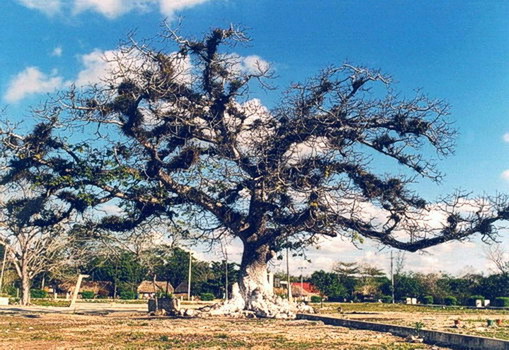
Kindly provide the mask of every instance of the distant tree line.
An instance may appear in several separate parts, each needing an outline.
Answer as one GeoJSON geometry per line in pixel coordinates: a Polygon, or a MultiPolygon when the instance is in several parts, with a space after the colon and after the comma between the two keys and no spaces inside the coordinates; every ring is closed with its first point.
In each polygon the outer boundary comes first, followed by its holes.
{"type": "Polygon", "coordinates": [[[368,265],[358,265],[354,263],[337,263],[333,271],[327,272],[322,270],[314,272],[309,279],[329,301],[378,301],[391,302],[393,293],[396,302],[403,302],[408,298],[416,298],[420,303],[429,304],[457,304],[466,305],[473,304],[475,299],[488,299],[493,302],[499,298],[509,297],[509,271],[502,270],[486,276],[479,274],[466,274],[460,277],[442,273],[423,273],[398,271],[394,276],[394,294],[392,288],[392,281],[380,270],[368,265]]]}
{"type": "MultiPolygon", "coordinates": [[[[85,281],[95,281],[110,282],[111,290],[94,295],[95,298],[105,298],[110,297],[128,299],[133,299],[137,297],[137,289],[141,282],[148,280],[168,281],[175,288],[183,283],[187,285],[190,258],[189,252],[178,247],[160,245],[156,247],[140,251],[119,247],[104,249],[93,249],[89,251],[86,259],[67,264],[57,271],[44,271],[35,276],[31,281],[32,297],[43,297],[48,295],[40,290],[44,287],[56,287],[66,282],[75,283],[79,272],[91,276],[85,281]]],[[[193,295],[200,295],[206,293],[211,293],[217,298],[224,298],[226,282],[230,291],[237,277],[238,271],[238,265],[234,263],[226,263],[225,260],[208,262],[200,261],[191,255],[191,290],[193,295]]],[[[6,270],[6,274],[3,292],[12,296],[17,296],[21,287],[21,282],[12,271],[13,267],[8,264],[6,270]]]]}
{"type": "MultiPolygon", "coordinates": [[[[472,304],[472,299],[489,299],[493,302],[501,297],[509,298],[509,270],[504,251],[497,248],[489,251],[488,258],[498,267],[497,271],[489,275],[467,274],[460,277],[442,273],[422,273],[403,271],[404,259],[396,263],[394,278],[394,291],[392,280],[380,268],[367,264],[340,262],[336,263],[331,271],[318,270],[303,279],[315,285],[323,298],[332,301],[378,301],[391,302],[393,294],[396,302],[403,302],[408,298],[415,298],[422,304],[472,304]]],[[[112,289],[105,293],[92,296],[131,299],[137,297],[137,288],[142,281],[150,280],[167,281],[175,288],[182,284],[187,285],[190,258],[189,252],[175,245],[154,244],[150,235],[133,236],[121,242],[112,237],[92,238],[77,230],[73,230],[72,251],[86,251],[86,258],[67,259],[65,264],[59,264],[57,269],[51,262],[30,280],[33,297],[44,297],[46,293],[39,291],[45,287],[55,287],[66,282],[74,283],[78,273],[91,275],[86,281],[101,281],[110,283],[112,289]]],[[[225,297],[225,284],[231,292],[231,286],[237,279],[239,271],[237,264],[220,261],[204,262],[191,255],[191,289],[193,296],[208,293],[219,299],[225,297]]],[[[12,296],[17,296],[22,288],[21,280],[16,272],[13,261],[7,260],[1,291],[12,296]]],[[[276,279],[286,280],[286,273],[276,273],[276,279]]],[[[297,276],[290,276],[291,281],[296,282],[302,280],[297,276]]],[[[0,257],[4,256],[4,247],[0,245],[0,257]]]]}

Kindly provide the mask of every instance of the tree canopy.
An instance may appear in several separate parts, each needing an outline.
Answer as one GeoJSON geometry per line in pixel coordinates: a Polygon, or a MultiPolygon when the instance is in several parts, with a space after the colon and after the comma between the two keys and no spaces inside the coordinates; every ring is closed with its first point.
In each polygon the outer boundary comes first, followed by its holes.
{"type": "Polygon", "coordinates": [[[214,240],[226,235],[238,237],[244,245],[240,277],[241,290],[245,296],[266,286],[265,270],[267,262],[284,247],[299,248],[316,242],[320,236],[346,237],[355,242],[365,237],[399,249],[414,251],[452,240],[462,240],[477,232],[488,240],[496,235],[495,221],[509,219],[509,210],[505,198],[470,200],[462,196],[452,196],[439,203],[429,203],[411,189],[410,184],[419,177],[439,181],[441,176],[435,165],[436,158],[452,153],[454,132],[447,118],[448,104],[421,94],[408,98],[401,97],[393,91],[391,79],[379,71],[347,64],[328,67],[306,82],[293,84],[282,96],[276,107],[269,109],[251,95],[250,86],[259,81],[264,87],[274,71],[262,60],[254,67],[245,67],[232,48],[250,40],[242,31],[232,27],[215,29],[200,39],[185,38],[167,27],[155,41],[137,41],[131,38],[119,48],[102,83],[85,89],[73,88],[55,97],[35,112],[41,120],[30,133],[22,136],[7,126],[2,129],[4,154],[8,157],[8,171],[1,177],[1,184],[21,179],[46,187],[41,195],[67,204],[66,212],[43,215],[40,225],[58,220],[58,215],[86,214],[88,210],[109,203],[120,208],[120,214],[87,217],[97,229],[127,231],[142,224],[156,221],[185,227],[193,238],[214,240]],[[424,219],[433,211],[440,212],[443,223],[432,228],[424,219]],[[390,175],[371,164],[374,159],[386,161],[395,169],[390,175]]]}

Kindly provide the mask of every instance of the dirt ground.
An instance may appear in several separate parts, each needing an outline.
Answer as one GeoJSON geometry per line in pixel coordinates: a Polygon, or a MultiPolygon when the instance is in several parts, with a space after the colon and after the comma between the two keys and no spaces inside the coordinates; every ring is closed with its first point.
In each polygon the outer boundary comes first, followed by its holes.
{"type": "Polygon", "coordinates": [[[415,349],[446,349],[420,344],[413,344],[390,334],[328,326],[320,322],[297,320],[292,321],[276,320],[212,318],[202,319],[179,319],[164,317],[149,317],[145,312],[128,312],[127,311],[95,313],[32,312],[18,311],[0,312],[0,349],[35,349],[39,350],[56,349],[359,349],[396,349],[400,350],[415,349]]]}
{"type": "Polygon", "coordinates": [[[397,305],[393,307],[389,304],[359,304],[355,305],[345,304],[338,304],[334,305],[329,305],[320,309],[317,305],[317,310],[321,313],[331,316],[364,321],[406,326],[409,327],[415,327],[418,321],[423,329],[434,330],[501,339],[505,340],[509,340],[509,310],[500,310],[466,309],[456,308],[452,309],[446,308],[434,308],[411,306],[405,306],[397,305]],[[492,325],[488,326],[488,320],[492,320],[492,325]],[[455,325],[455,320],[459,320],[459,325],[455,325]],[[340,307],[342,312],[337,312],[340,307]],[[496,320],[500,320],[497,326],[496,320]]]}

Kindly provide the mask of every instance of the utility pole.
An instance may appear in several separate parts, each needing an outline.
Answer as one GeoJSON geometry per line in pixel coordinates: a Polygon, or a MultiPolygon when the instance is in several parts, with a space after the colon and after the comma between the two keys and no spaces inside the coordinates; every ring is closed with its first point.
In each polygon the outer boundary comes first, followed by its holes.
{"type": "Polygon", "coordinates": [[[156,311],[159,310],[158,303],[158,299],[159,299],[157,295],[157,290],[156,286],[157,276],[158,275],[154,274],[153,279],[154,298],[155,304],[155,309],[156,311]]]}
{"type": "Polygon", "coordinates": [[[391,279],[391,288],[392,302],[394,305],[395,301],[395,285],[393,267],[393,252],[391,249],[390,256],[390,261],[391,279]]]}
{"type": "Polygon", "coordinates": [[[290,279],[289,266],[289,249],[287,246],[286,251],[286,255],[287,279],[288,300],[290,302],[292,302],[292,296],[290,279]]]}
{"type": "Polygon", "coordinates": [[[229,298],[228,293],[228,257],[226,247],[225,250],[225,301],[228,301],[229,298]]]}
{"type": "Polygon", "coordinates": [[[4,252],[3,258],[1,271],[0,276],[0,293],[2,293],[3,283],[4,274],[6,261],[7,253],[7,248],[5,244],[6,243],[1,243],[3,244],[4,252]]]}
{"type": "Polygon", "coordinates": [[[188,277],[188,290],[187,294],[188,298],[188,301],[191,300],[191,281],[192,263],[192,253],[190,249],[189,254],[189,260],[188,277]]]}
{"type": "Polygon", "coordinates": [[[301,271],[300,278],[301,276],[300,288],[301,286],[301,299],[305,298],[304,297],[303,279],[303,273],[305,269],[307,269],[306,267],[302,266],[297,268],[301,271]]]}

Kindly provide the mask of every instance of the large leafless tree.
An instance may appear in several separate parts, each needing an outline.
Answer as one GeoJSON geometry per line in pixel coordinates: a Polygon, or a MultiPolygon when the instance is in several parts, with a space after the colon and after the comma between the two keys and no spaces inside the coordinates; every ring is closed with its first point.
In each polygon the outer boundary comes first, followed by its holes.
{"type": "Polygon", "coordinates": [[[509,255],[508,253],[501,244],[495,244],[487,247],[486,252],[485,250],[486,257],[495,267],[496,273],[505,274],[509,274],[509,255]]]}
{"type": "Polygon", "coordinates": [[[123,213],[104,217],[96,225],[104,229],[127,231],[154,217],[163,218],[171,225],[185,223],[191,238],[218,240],[223,234],[238,237],[244,245],[240,277],[241,306],[265,316],[274,316],[280,308],[270,308],[273,299],[266,278],[267,263],[286,246],[295,249],[314,243],[321,237],[345,237],[357,242],[364,237],[401,250],[415,251],[453,240],[462,240],[478,232],[486,239],[496,235],[495,221],[509,218],[507,203],[502,198],[474,200],[454,195],[439,203],[429,203],[411,190],[411,183],[420,178],[439,181],[442,175],[435,170],[434,159],[451,154],[454,134],[447,119],[448,106],[442,101],[430,99],[420,94],[407,99],[394,94],[390,78],[377,71],[351,65],[331,66],[306,82],[293,84],[282,96],[278,105],[270,110],[252,96],[254,83],[266,87],[273,72],[263,60],[248,66],[244,58],[233,53],[235,45],[249,41],[243,32],[233,28],[213,30],[202,39],[188,39],[167,28],[155,42],[130,40],[119,48],[115,57],[109,57],[111,70],[101,83],[83,90],[75,88],[58,96],[35,113],[43,119],[29,135],[19,135],[4,127],[3,148],[11,159],[4,183],[20,177],[45,185],[47,195],[66,203],[69,214],[107,203],[121,207],[123,213]],[[428,224],[426,218],[430,213],[443,219],[439,226],[428,224]],[[392,174],[379,169],[393,169],[392,174]]]}
{"type": "Polygon", "coordinates": [[[20,301],[21,305],[28,305],[30,301],[30,292],[32,281],[40,273],[53,274],[74,264],[78,263],[83,254],[76,237],[71,234],[69,230],[70,226],[67,218],[50,223],[46,221],[43,225],[39,223],[60,210],[61,206],[54,203],[49,203],[44,199],[44,195],[38,191],[34,191],[29,183],[17,183],[3,188],[3,199],[0,210],[0,243],[5,246],[8,260],[13,267],[21,283],[21,290],[20,301]]]}

